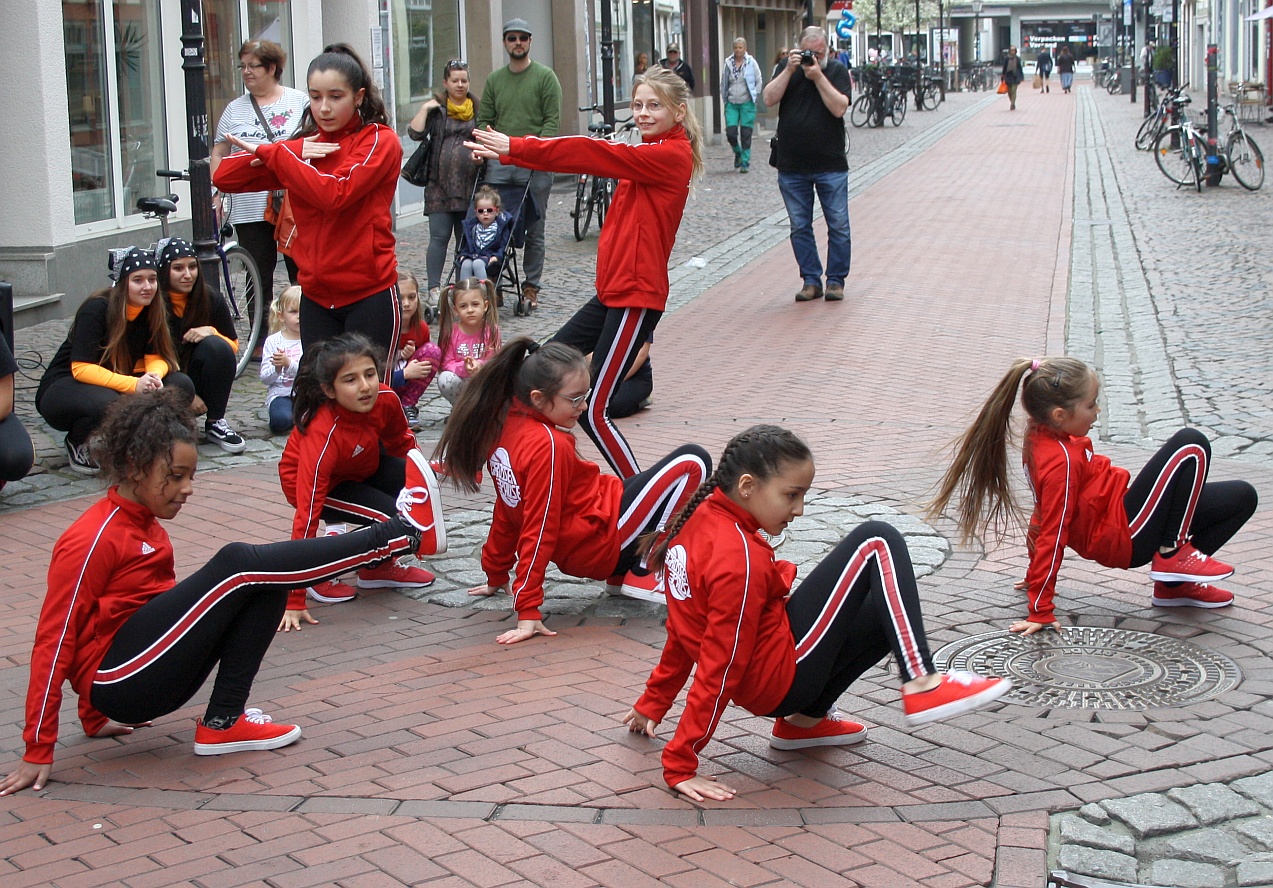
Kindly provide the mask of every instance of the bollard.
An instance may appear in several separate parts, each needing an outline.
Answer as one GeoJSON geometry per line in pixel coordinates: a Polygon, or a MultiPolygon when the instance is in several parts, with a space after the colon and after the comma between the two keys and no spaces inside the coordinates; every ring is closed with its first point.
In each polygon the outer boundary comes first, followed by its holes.
{"type": "Polygon", "coordinates": [[[1219,185],[1225,171],[1217,150],[1218,138],[1218,48],[1216,44],[1208,44],[1206,52],[1207,78],[1207,131],[1206,142],[1207,184],[1214,187],[1219,185]]]}

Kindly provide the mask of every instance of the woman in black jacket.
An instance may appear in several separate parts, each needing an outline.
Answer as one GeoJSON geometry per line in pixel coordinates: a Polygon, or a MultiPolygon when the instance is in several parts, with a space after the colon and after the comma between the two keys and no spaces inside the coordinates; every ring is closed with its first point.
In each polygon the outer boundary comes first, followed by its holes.
{"type": "Polygon", "coordinates": [[[1023,64],[1015,46],[1010,46],[1003,63],[1001,77],[1006,84],[1010,103],[1010,110],[1015,110],[1015,106],[1018,87],[1024,78],[1023,64]]]}

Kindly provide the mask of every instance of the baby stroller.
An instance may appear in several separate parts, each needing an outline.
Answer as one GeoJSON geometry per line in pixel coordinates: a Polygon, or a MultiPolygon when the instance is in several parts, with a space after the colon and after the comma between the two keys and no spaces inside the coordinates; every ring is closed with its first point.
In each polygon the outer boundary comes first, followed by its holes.
{"type": "MultiPolygon", "coordinates": [[[[527,227],[542,216],[530,193],[530,180],[524,184],[502,183],[492,186],[500,195],[502,212],[508,214],[509,220],[492,270],[488,267],[488,275],[494,283],[499,304],[503,307],[505,291],[516,296],[514,314],[518,316],[529,315],[532,307],[522,294],[518,253],[525,246],[527,227]]],[[[458,278],[464,254],[470,251],[472,245],[467,243],[465,235],[457,237],[452,267],[446,283],[450,284],[458,278]]],[[[479,188],[483,185],[485,170],[485,164],[475,183],[462,230],[466,234],[474,229],[476,221],[473,205],[479,188]]]]}

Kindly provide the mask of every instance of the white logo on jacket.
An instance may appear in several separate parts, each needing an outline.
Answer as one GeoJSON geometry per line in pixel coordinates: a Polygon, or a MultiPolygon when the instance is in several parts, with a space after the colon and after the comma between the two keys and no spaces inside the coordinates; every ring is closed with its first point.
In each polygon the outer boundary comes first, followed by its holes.
{"type": "Polygon", "coordinates": [[[356,457],[361,453],[362,453],[364,449],[361,444],[356,444],[356,445],[351,455],[351,458],[356,457]]]}
{"type": "Polygon", "coordinates": [[[154,553],[157,550],[147,542],[143,541],[141,548],[141,554],[146,555],[154,553]]]}
{"type": "Polygon", "coordinates": [[[667,551],[663,570],[666,592],[678,600],[684,601],[691,597],[686,564],[686,549],[681,545],[674,545],[667,551]]]}
{"type": "Polygon", "coordinates": [[[512,468],[509,454],[505,448],[499,447],[492,454],[488,461],[490,472],[500,498],[510,508],[516,508],[520,503],[522,498],[520,488],[512,468]]]}

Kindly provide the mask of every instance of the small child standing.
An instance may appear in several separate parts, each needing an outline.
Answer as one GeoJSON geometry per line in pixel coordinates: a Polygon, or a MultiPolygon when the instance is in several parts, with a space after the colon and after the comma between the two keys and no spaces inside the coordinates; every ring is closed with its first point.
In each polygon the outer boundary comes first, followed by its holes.
{"type": "Polygon", "coordinates": [[[501,199],[497,190],[484,184],[477,191],[474,202],[474,217],[463,222],[463,241],[460,253],[461,264],[459,271],[460,279],[475,278],[484,280],[498,275],[498,263],[503,254],[512,231],[512,217],[501,209],[501,199]]]}
{"type": "Polygon", "coordinates": [[[418,281],[413,274],[407,272],[400,275],[398,283],[401,316],[400,331],[395,358],[396,365],[392,375],[391,386],[401,399],[409,425],[414,429],[418,423],[418,401],[438,371],[441,355],[439,347],[430,341],[430,330],[425,319],[418,281]]]}
{"type": "Polygon", "coordinates": [[[300,286],[293,285],[284,289],[271,305],[269,314],[270,334],[263,344],[260,366],[260,378],[267,386],[266,406],[271,433],[277,435],[289,432],[293,426],[293,408],[292,389],[303,352],[300,334],[300,304],[302,293],[300,286]]]}
{"type": "Polygon", "coordinates": [[[443,290],[441,305],[441,324],[439,340],[441,367],[438,377],[438,390],[453,405],[469,379],[500,347],[501,342],[494,286],[490,281],[473,278],[464,278],[443,290]]]}

